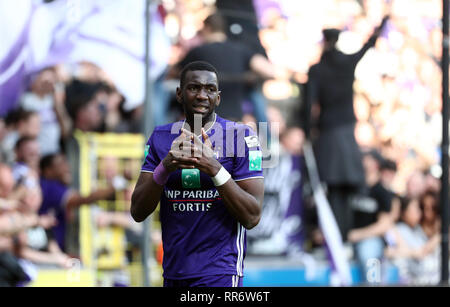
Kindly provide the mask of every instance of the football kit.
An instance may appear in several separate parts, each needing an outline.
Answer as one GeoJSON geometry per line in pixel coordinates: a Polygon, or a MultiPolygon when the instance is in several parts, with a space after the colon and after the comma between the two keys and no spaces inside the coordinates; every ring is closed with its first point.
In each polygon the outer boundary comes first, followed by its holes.
{"type": "MultiPolygon", "coordinates": [[[[170,280],[181,280],[218,275],[228,275],[237,276],[233,280],[233,285],[241,285],[243,273],[243,262],[246,250],[246,230],[228,211],[219,193],[208,175],[196,169],[178,169],[170,174],[161,194],[160,205],[160,216],[164,254],[163,259],[164,278],[170,280]]],[[[226,120],[216,115],[215,122],[206,132],[213,146],[215,157],[230,174],[233,180],[238,181],[254,178],[263,178],[262,167],[262,154],[258,140],[251,128],[245,125],[226,120]]],[[[184,122],[180,121],[175,123],[156,127],[149,139],[146,146],[146,155],[141,172],[153,172],[170,151],[172,143],[181,133],[184,122]]]]}

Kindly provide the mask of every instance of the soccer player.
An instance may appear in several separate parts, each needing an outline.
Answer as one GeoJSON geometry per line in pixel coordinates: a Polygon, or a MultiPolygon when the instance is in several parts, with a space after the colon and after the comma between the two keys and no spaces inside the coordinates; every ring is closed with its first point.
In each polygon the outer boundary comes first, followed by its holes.
{"type": "Polygon", "coordinates": [[[218,74],[215,68],[207,62],[198,61],[187,64],[181,72],[180,85],[176,91],[177,101],[182,104],[186,120],[156,127],[147,143],[146,157],[132,197],[131,214],[138,223],[144,220],[156,209],[159,201],[164,254],[163,259],[164,287],[191,287],[204,286],[233,287],[242,286],[243,265],[246,249],[246,229],[250,229],[257,225],[260,219],[264,190],[262,171],[262,156],[258,139],[253,131],[247,126],[223,119],[214,112],[221,101],[218,83],[218,74]]]}

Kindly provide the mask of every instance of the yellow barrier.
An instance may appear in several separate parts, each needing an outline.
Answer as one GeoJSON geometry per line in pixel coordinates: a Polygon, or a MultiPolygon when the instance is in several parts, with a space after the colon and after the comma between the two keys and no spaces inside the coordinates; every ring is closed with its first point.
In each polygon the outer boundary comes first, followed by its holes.
{"type": "Polygon", "coordinates": [[[92,287],[96,285],[96,278],[95,273],[91,270],[86,269],[82,269],[78,271],[70,270],[44,269],[38,271],[37,278],[31,283],[27,286],[34,287],[92,287]]]}
{"type": "MultiPolygon", "coordinates": [[[[129,184],[133,185],[137,179],[143,158],[145,141],[142,135],[134,134],[92,133],[84,133],[78,132],[74,134],[78,142],[80,150],[80,166],[79,170],[80,186],[80,193],[84,195],[91,193],[94,189],[106,186],[106,178],[111,172],[126,177],[133,176],[129,184]]],[[[126,261],[125,257],[126,243],[124,229],[117,227],[107,227],[97,228],[93,219],[93,209],[89,206],[81,206],[80,211],[80,254],[83,265],[90,268],[96,268],[100,270],[111,270],[124,268],[126,261]]],[[[106,211],[128,212],[128,205],[124,192],[117,192],[114,201],[102,201],[97,204],[106,211]]]]}

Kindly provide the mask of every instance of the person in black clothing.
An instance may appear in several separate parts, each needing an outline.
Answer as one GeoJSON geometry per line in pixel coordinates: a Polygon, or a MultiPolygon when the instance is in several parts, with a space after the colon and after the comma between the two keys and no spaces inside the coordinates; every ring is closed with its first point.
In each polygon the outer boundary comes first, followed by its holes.
{"type": "Polygon", "coordinates": [[[181,68],[191,62],[198,61],[205,61],[212,64],[218,70],[220,78],[221,90],[222,103],[218,106],[217,110],[225,119],[240,121],[243,116],[242,105],[246,97],[246,87],[247,83],[255,79],[255,74],[259,77],[268,79],[274,78],[279,74],[274,67],[263,55],[252,50],[243,44],[229,40],[225,32],[225,22],[223,18],[220,14],[214,14],[206,17],[201,33],[204,43],[190,50],[184,58],[168,72],[168,78],[178,76],[181,68]]]}
{"type": "Polygon", "coordinates": [[[385,160],[376,150],[372,150],[364,154],[363,161],[366,176],[365,180],[367,187],[361,191],[359,196],[353,198],[351,202],[353,215],[354,227],[348,232],[348,241],[354,243],[355,257],[363,273],[362,280],[373,281],[367,274],[371,267],[373,259],[382,260],[384,251],[385,244],[383,239],[388,230],[394,226],[400,211],[400,202],[393,192],[388,189],[383,182],[381,175],[381,169],[385,164],[385,160]]]}
{"type": "Polygon", "coordinates": [[[336,45],[340,31],[336,29],[327,29],[323,31],[324,39],[324,49],[319,63],[312,66],[309,71],[306,92],[305,133],[308,138],[310,134],[311,112],[313,104],[319,104],[320,112],[317,121],[319,135],[313,142],[320,178],[327,186],[329,200],[343,239],[346,240],[347,234],[351,226],[351,209],[348,203],[350,197],[361,189],[364,184],[364,171],[361,160],[361,154],[355,139],[354,130],[356,119],[353,107],[353,90],[354,74],[357,64],[368,50],[375,45],[377,39],[388,18],[387,15],[370,38],[359,51],[353,54],[344,54],[336,49],[336,45]]]}

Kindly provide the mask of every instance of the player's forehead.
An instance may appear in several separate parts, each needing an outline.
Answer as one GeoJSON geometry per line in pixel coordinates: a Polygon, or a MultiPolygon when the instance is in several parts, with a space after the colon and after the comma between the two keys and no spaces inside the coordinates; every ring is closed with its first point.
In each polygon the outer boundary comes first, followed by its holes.
{"type": "Polygon", "coordinates": [[[217,86],[218,84],[217,76],[214,72],[206,70],[195,70],[191,71],[187,71],[185,77],[185,84],[201,84],[206,85],[213,84],[217,86]]]}

